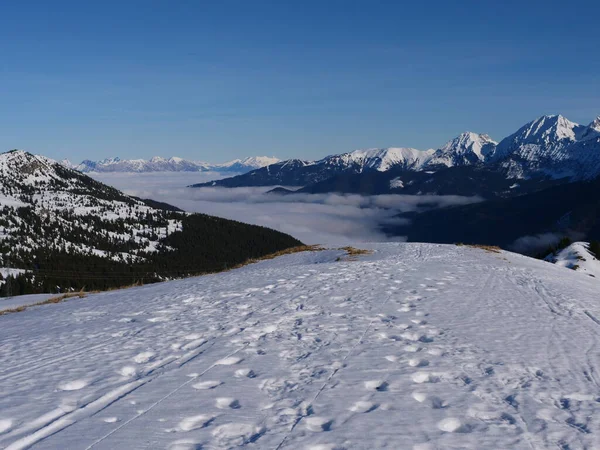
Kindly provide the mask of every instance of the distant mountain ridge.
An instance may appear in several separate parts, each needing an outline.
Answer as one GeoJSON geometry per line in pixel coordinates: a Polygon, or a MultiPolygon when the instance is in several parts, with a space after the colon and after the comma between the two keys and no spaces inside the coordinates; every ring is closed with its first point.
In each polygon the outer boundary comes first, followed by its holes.
{"type": "Polygon", "coordinates": [[[165,158],[156,156],[149,160],[139,159],[123,160],[118,157],[108,158],[99,161],[85,160],[78,164],[75,164],[68,160],[62,160],[60,163],[67,167],[84,173],[101,172],[130,172],[137,173],[160,172],[205,172],[210,171],[228,173],[245,173],[261,167],[279,162],[279,159],[273,157],[259,156],[233,160],[225,163],[215,164],[199,161],[188,160],[177,157],[165,158]]]}
{"type": "MultiPolygon", "coordinates": [[[[230,187],[284,185],[309,186],[329,180],[333,177],[354,175],[361,176],[370,172],[406,171],[431,173],[455,167],[469,166],[481,168],[501,174],[506,180],[528,180],[534,178],[569,181],[592,179],[600,175],[600,116],[587,126],[577,124],[560,115],[548,115],[530,122],[498,143],[485,134],[466,132],[449,141],[442,148],[423,151],[411,148],[388,148],[360,150],[326,157],[317,161],[305,161],[297,159],[282,161],[231,178],[194,185],[193,187],[215,186],[230,187]]],[[[398,180],[389,188],[401,192],[404,183],[398,180]]]]}

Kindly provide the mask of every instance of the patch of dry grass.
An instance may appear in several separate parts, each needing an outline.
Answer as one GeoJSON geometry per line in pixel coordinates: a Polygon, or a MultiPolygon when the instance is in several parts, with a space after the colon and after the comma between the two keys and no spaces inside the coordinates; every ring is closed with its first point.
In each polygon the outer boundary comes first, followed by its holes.
{"type": "Polygon", "coordinates": [[[344,258],[338,257],[335,261],[354,261],[358,260],[358,257],[362,255],[368,255],[373,254],[373,250],[360,249],[349,246],[338,248],[338,250],[343,250],[348,254],[344,258]]]}
{"type": "MultiPolygon", "coordinates": [[[[501,253],[502,249],[500,247],[496,246],[489,245],[471,244],[467,244],[466,246],[468,247],[481,249],[491,253],[501,253]]],[[[455,244],[458,245],[465,245],[463,244],[455,244]]]]}

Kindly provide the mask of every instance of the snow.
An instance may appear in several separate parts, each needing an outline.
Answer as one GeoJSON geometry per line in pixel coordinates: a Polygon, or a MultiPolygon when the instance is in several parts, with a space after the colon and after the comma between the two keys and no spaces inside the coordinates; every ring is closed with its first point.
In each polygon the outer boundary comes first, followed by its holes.
{"type": "Polygon", "coordinates": [[[358,150],[338,156],[347,163],[354,163],[366,168],[372,169],[383,172],[397,166],[407,166],[405,167],[419,166],[423,160],[427,159],[431,155],[432,151],[423,151],[412,148],[390,148],[379,149],[377,148],[362,150],[358,150]]]}
{"type": "Polygon", "coordinates": [[[404,187],[404,183],[401,179],[400,177],[393,178],[395,179],[390,180],[389,185],[390,189],[402,188],[404,187]]]}
{"type": "Polygon", "coordinates": [[[0,317],[0,448],[21,449],[205,448],[315,449],[478,449],[597,448],[600,444],[599,370],[600,310],[597,280],[548,263],[505,252],[491,253],[476,248],[427,244],[372,244],[373,253],[348,262],[338,250],[291,255],[219,274],[99,294],[0,317]]]}
{"type": "Polygon", "coordinates": [[[23,295],[12,297],[6,297],[0,298],[0,312],[7,310],[18,308],[22,306],[27,306],[42,302],[60,294],[31,294],[29,295],[23,295]]]}
{"type": "Polygon", "coordinates": [[[547,260],[559,266],[575,270],[600,279],[600,261],[588,250],[589,244],[585,242],[575,242],[559,252],[557,255],[550,255],[547,260]]]}

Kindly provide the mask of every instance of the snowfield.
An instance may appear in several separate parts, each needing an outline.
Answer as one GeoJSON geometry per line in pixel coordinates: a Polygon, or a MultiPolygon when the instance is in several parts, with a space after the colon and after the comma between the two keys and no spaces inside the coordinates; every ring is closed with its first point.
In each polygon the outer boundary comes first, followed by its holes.
{"type": "Polygon", "coordinates": [[[374,253],[350,262],[337,250],[291,255],[225,273],[112,292],[0,316],[0,449],[222,449],[243,447],[258,449],[483,449],[600,448],[600,280],[552,264],[509,253],[493,253],[469,247],[402,243],[373,245],[374,253]]]}

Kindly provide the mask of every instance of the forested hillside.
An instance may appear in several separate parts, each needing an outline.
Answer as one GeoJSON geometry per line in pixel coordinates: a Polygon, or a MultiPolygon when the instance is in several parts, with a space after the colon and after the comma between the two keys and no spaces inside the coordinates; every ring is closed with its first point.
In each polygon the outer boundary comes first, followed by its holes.
{"type": "Polygon", "coordinates": [[[19,151],[0,154],[0,268],[22,269],[18,276],[9,276],[0,279],[0,296],[42,292],[61,292],[71,289],[102,289],[222,270],[248,260],[300,244],[296,239],[270,229],[199,214],[188,214],[161,203],[134,198],[48,159],[19,151]]]}

